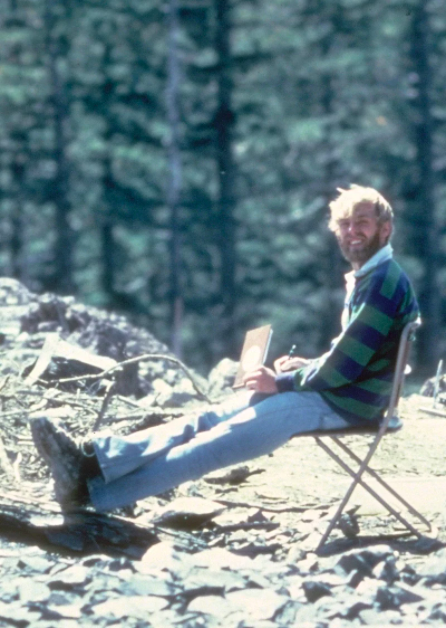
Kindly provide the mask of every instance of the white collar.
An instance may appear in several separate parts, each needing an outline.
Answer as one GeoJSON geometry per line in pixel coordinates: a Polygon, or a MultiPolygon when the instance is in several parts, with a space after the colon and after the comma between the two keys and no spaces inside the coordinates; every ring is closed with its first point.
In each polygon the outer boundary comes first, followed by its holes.
{"type": "Polygon", "coordinates": [[[345,277],[347,281],[365,276],[366,274],[379,265],[392,258],[393,256],[393,249],[390,243],[388,243],[373,255],[362,267],[357,270],[353,270],[346,274],[345,277]]]}
{"type": "Polygon", "coordinates": [[[363,276],[379,265],[387,261],[393,257],[393,249],[390,243],[388,243],[373,255],[361,268],[354,272],[354,276],[357,278],[363,276]]]}

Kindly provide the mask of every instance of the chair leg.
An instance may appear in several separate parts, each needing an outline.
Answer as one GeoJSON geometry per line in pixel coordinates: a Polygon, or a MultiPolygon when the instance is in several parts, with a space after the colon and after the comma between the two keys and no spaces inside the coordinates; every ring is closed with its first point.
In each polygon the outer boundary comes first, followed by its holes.
{"type": "MultiPolygon", "coordinates": [[[[359,484],[366,490],[380,503],[399,521],[412,533],[419,538],[424,535],[419,531],[365,482],[360,478],[364,471],[370,469],[367,465],[367,456],[361,467],[357,472],[352,469],[323,442],[320,438],[316,437],[316,441],[320,447],[337,462],[347,473],[353,477],[353,481],[339,505],[316,549],[316,553],[322,548],[338,521],[355,488],[359,484]]],[[[429,531],[432,531],[432,525],[419,513],[415,511],[423,523],[427,526],[429,531]]],[[[401,500],[403,504],[406,500],[401,500]]],[[[400,496],[396,494],[399,499],[400,496]]]]}
{"type": "MultiPolygon", "coordinates": [[[[428,528],[428,532],[432,530],[432,525],[427,519],[408,502],[392,487],[386,482],[382,478],[374,469],[367,465],[364,470],[370,474],[377,482],[405,507],[408,511],[428,528]]],[[[341,448],[357,463],[361,464],[361,459],[344,443],[337,437],[333,436],[332,439],[341,448]]]]}

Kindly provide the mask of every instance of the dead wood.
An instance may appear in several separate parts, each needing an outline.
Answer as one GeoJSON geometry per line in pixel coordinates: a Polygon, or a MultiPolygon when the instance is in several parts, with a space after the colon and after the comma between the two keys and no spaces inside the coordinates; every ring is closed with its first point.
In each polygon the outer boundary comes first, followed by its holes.
{"type": "Polygon", "coordinates": [[[92,552],[98,552],[113,556],[128,556],[132,558],[140,558],[150,546],[160,541],[153,527],[139,525],[127,519],[109,514],[105,515],[83,509],[73,513],[63,513],[56,508],[49,508],[47,504],[29,503],[31,500],[20,500],[16,497],[8,498],[4,493],[0,502],[0,526],[3,536],[15,541],[36,544],[47,549],[53,548],[70,553],[86,555],[92,552]]]}
{"type": "Polygon", "coordinates": [[[304,512],[310,509],[313,510],[324,510],[329,509],[332,505],[332,503],[326,504],[316,503],[318,504],[304,504],[300,506],[295,505],[293,506],[272,506],[263,504],[248,502],[229,500],[221,499],[217,497],[213,499],[215,501],[229,507],[241,507],[249,509],[253,508],[254,509],[262,510],[266,512],[281,513],[290,513],[295,512],[299,513],[304,512]]]}
{"type": "Polygon", "coordinates": [[[242,531],[260,530],[271,531],[276,529],[280,527],[280,523],[276,522],[268,521],[254,521],[252,522],[247,522],[223,525],[216,524],[211,526],[212,531],[219,534],[225,534],[233,532],[242,531]]]}
{"type": "Polygon", "coordinates": [[[211,403],[211,401],[206,394],[201,388],[197,382],[196,379],[190,371],[179,359],[163,354],[144,354],[121,362],[97,374],[89,374],[76,377],[51,380],[54,383],[58,383],[62,384],[71,382],[101,379],[121,371],[124,367],[145,361],[158,360],[169,361],[179,366],[191,381],[195,390],[201,399],[211,403]]]}
{"type": "Polygon", "coordinates": [[[0,467],[7,476],[9,480],[14,482],[18,482],[21,480],[17,474],[17,469],[15,469],[13,465],[10,461],[5,448],[2,437],[0,435],[0,467]]]}
{"type": "Polygon", "coordinates": [[[109,382],[107,388],[106,394],[104,398],[99,412],[96,420],[93,427],[93,431],[96,431],[99,427],[104,417],[106,411],[111,399],[116,386],[115,382],[109,382]]]}

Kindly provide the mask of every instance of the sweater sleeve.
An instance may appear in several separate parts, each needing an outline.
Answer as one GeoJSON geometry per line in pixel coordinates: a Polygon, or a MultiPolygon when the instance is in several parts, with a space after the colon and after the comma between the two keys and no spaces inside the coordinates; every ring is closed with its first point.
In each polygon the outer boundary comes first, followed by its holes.
{"type": "Polygon", "coordinates": [[[290,390],[290,378],[293,385],[292,390],[307,390],[320,391],[342,387],[357,381],[380,349],[394,323],[400,300],[395,292],[389,294],[387,290],[382,289],[382,281],[372,279],[369,283],[365,292],[361,297],[361,301],[354,310],[346,327],[341,334],[333,341],[330,351],[302,368],[295,371],[282,379],[280,374],[276,379],[279,391],[290,390]]]}

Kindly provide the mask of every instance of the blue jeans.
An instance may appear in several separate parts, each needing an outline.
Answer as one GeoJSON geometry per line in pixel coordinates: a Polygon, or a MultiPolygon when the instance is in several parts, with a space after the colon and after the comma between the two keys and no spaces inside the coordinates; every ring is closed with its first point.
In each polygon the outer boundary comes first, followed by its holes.
{"type": "Polygon", "coordinates": [[[333,411],[317,392],[287,392],[271,395],[261,395],[244,391],[235,395],[223,404],[216,406],[196,417],[186,417],[124,437],[106,436],[96,438],[93,443],[102,475],[89,480],[88,486],[92,503],[97,510],[104,511],[127,505],[149,496],[157,495],[186,481],[195,480],[212,471],[268,454],[287,442],[292,436],[309,431],[342,429],[351,425],[333,411]]]}

